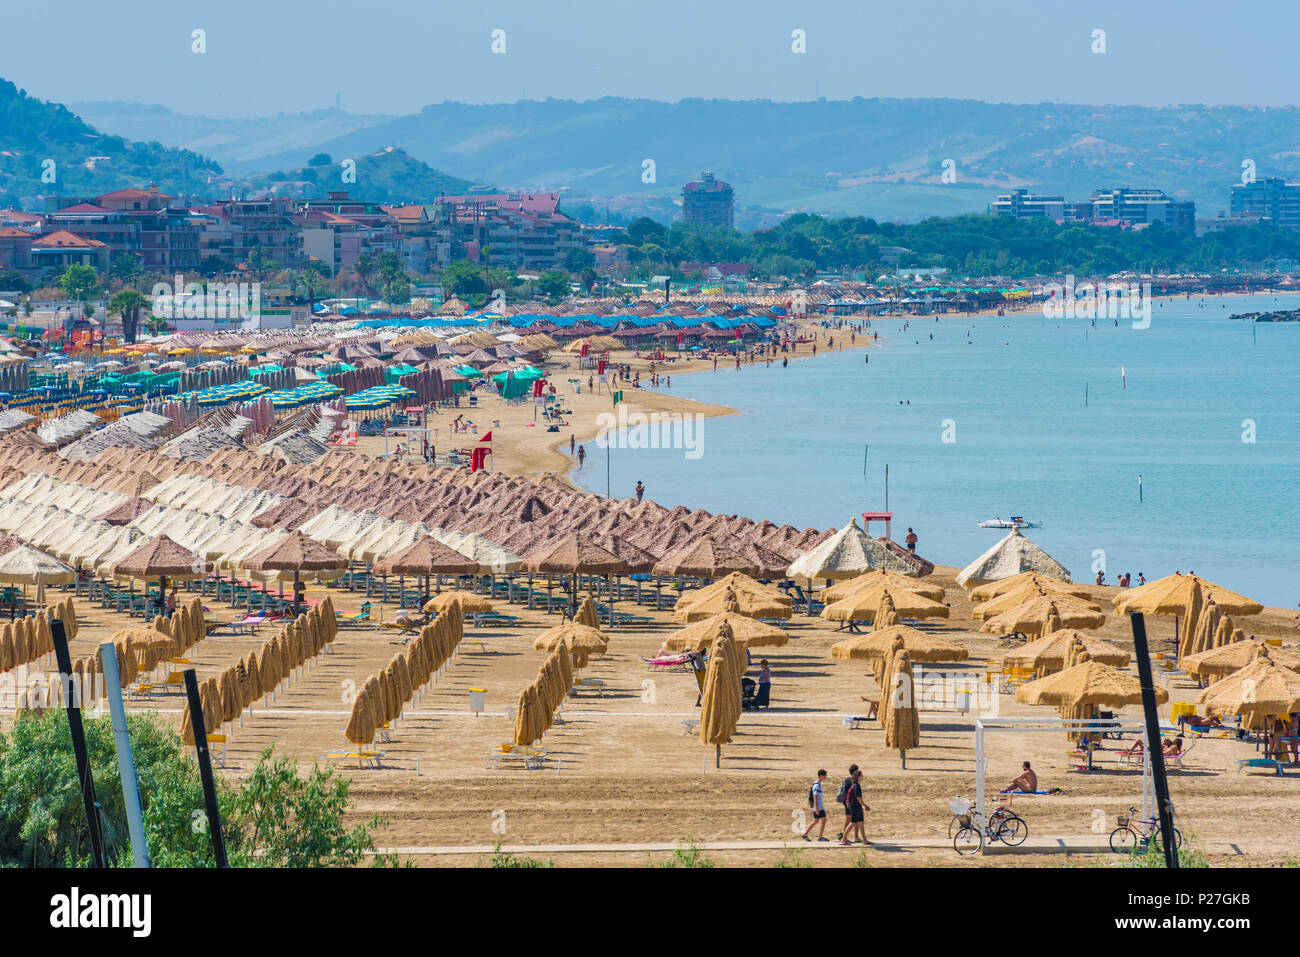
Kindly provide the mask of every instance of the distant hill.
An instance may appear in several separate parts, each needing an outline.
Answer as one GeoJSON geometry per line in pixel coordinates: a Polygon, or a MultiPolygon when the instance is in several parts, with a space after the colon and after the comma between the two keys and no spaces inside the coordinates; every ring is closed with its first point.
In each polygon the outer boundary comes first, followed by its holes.
{"type": "Polygon", "coordinates": [[[355,158],[355,183],[344,182],[342,162],[348,157],[332,157],[326,162],[249,177],[242,184],[248,192],[259,194],[266,193],[297,198],[318,197],[335,190],[347,191],[352,196],[385,203],[428,203],[441,193],[453,195],[466,193],[472,185],[470,181],[447,175],[410,156],[398,147],[386,147],[374,153],[355,158]]]}
{"type": "Polygon", "coordinates": [[[181,114],[162,106],[97,101],[66,104],[69,108],[89,124],[131,139],[146,140],[157,138],[165,131],[168,144],[202,153],[219,161],[230,174],[237,175],[266,168],[257,166],[257,160],[270,155],[280,155],[392,120],[393,116],[352,114],[333,109],[246,119],[213,118],[181,114]]]}
{"type": "MultiPolygon", "coordinates": [[[[693,99],[674,103],[606,97],[586,102],[552,100],[493,105],[440,104],[312,146],[335,155],[351,155],[394,143],[438,169],[511,187],[566,189],[575,196],[653,207],[678,197],[681,185],[709,168],[736,188],[738,209],[821,212],[906,220],[985,209],[992,196],[1016,185],[1080,200],[1102,185],[1152,186],[1197,202],[1199,215],[1211,216],[1226,207],[1229,187],[1240,180],[1243,159],[1254,159],[1258,175],[1300,176],[1300,109],[1182,106],[1162,108],[1044,104],[997,104],[955,99],[862,99],[789,103],[693,99]],[[656,183],[642,183],[642,160],[656,161],[656,183]],[[943,162],[953,160],[956,183],[942,182],[943,162]]],[[[308,149],[265,159],[276,165],[304,162],[308,149]]]]}
{"type": "Polygon", "coordinates": [[[137,142],[98,132],[62,105],[34,99],[10,82],[0,79],[0,206],[40,207],[46,195],[95,194],[129,186],[145,186],[154,181],[168,192],[178,195],[208,192],[223,172],[218,162],[188,150],[165,147],[155,141],[137,142]],[[52,159],[54,183],[42,181],[52,159]]]}

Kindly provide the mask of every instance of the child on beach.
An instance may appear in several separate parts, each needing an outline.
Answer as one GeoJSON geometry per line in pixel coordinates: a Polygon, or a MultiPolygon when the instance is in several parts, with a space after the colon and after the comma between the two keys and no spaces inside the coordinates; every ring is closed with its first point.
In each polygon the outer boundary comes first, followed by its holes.
{"type": "Polygon", "coordinates": [[[805,840],[811,840],[809,836],[814,827],[820,826],[818,841],[828,841],[824,834],[827,820],[827,814],[824,804],[824,784],[827,778],[827,771],[823,768],[818,770],[816,780],[810,788],[808,797],[810,809],[812,810],[812,821],[801,837],[805,840]]]}

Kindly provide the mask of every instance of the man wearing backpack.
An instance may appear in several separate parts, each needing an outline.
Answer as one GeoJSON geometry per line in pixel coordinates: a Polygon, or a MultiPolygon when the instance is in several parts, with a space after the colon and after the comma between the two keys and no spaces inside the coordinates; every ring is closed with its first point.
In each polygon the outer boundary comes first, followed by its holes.
{"type": "Polygon", "coordinates": [[[847,802],[849,792],[853,784],[853,776],[858,770],[857,764],[852,764],[849,769],[849,776],[844,779],[835,797],[836,801],[845,808],[845,819],[842,832],[837,836],[842,842],[845,834],[849,832],[851,821],[851,811],[847,802]]]}
{"type": "Polygon", "coordinates": [[[824,842],[828,840],[824,835],[827,819],[827,814],[824,804],[824,786],[827,776],[826,769],[820,768],[817,774],[817,779],[812,785],[808,793],[809,806],[813,813],[813,819],[802,836],[804,840],[811,840],[809,834],[820,820],[820,828],[818,840],[824,842]]]}

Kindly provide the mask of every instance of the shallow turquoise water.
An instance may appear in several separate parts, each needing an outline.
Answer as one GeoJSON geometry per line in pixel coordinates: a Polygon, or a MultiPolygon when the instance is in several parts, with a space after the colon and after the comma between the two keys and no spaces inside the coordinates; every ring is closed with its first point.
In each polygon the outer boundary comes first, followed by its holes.
{"type": "MultiPolygon", "coordinates": [[[[882,348],[829,354],[780,366],[749,366],[681,376],[672,393],[734,407],[745,414],[705,421],[701,456],[691,461],[682,450],[615,448],[608,454],[611,488],[626,497],[639,478],[653,500],[803,526],[838,526],[865,510],[885,509],[885,464],[896,540],[915,527],[924,557],[960,568],[1006,533],[976,527],[981,520],[1018,514],[1046,525],[1027,533],[1082,580],[1091,580],[1103,551],[1108,584],[1125,571],[1153,578],[1188,569],[1270,604],[1286,606],[1300,602],[1300,355],[1300,324],[1253,324],[1229,319],[1232,312],[1300,307],[1300,295],[1157,301],[1147,330],[1108,320],[1044,320],[1041,314],[988,318],[910,319],[876,319],[882,348]],[[1255,442],[1243,442],[1244,419],[1254,422],[1255,442]]],[[[606,492],[606,450],[598,447],[577,480],[595,492],[606,492]]]]}

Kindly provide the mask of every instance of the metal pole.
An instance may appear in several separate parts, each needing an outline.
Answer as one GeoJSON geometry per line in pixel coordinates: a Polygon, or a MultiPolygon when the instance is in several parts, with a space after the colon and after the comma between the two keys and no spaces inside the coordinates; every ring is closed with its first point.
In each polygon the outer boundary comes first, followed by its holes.
{"type": "Polygon", "coordinates": [[[207,735],[197,681],[194,668],[184,670],[184,675],[192,728],[205,798],[209,832],[217,868],[228,868],[220,815],[208,746],[207,735]]]}
{"type": "Polygon", "coordinates": [[[1151,769],[1167,867],[1173,869],[1179,868],[1178,854],[1173,839],[1173,810],[1169,795],[1163,751],[1159,744],[1161,740],[1153,676],[1143,615],[1135,612],[1130,615],[1134,639],[1135,656],[1137,661],[1148,744],[1147,757],[1151,769]]]}
{"type": "Polygon", "coordinates": [[[143,822],[142,809],[123,700],[114,644],[110,642],[102,642],[100,647],[106,696],[108,700],[113,728],[126,815],[135,868],[150,868],[143,822]]]}
{"type": "MultiPolygon", "coordinates": [[[[99,868],[105,867],[103,841],[100,826],[98,805],[95,797],[92,772],[90,768],[79,704],[70,696],[66,703],[69,724],[87,821],[93,866],[99,868]]],[[[50,623],[53,643],[61,681],[66,674],[70,681],[73,672],[64,623],[59,619],[52,619],[50,623]]]]}

